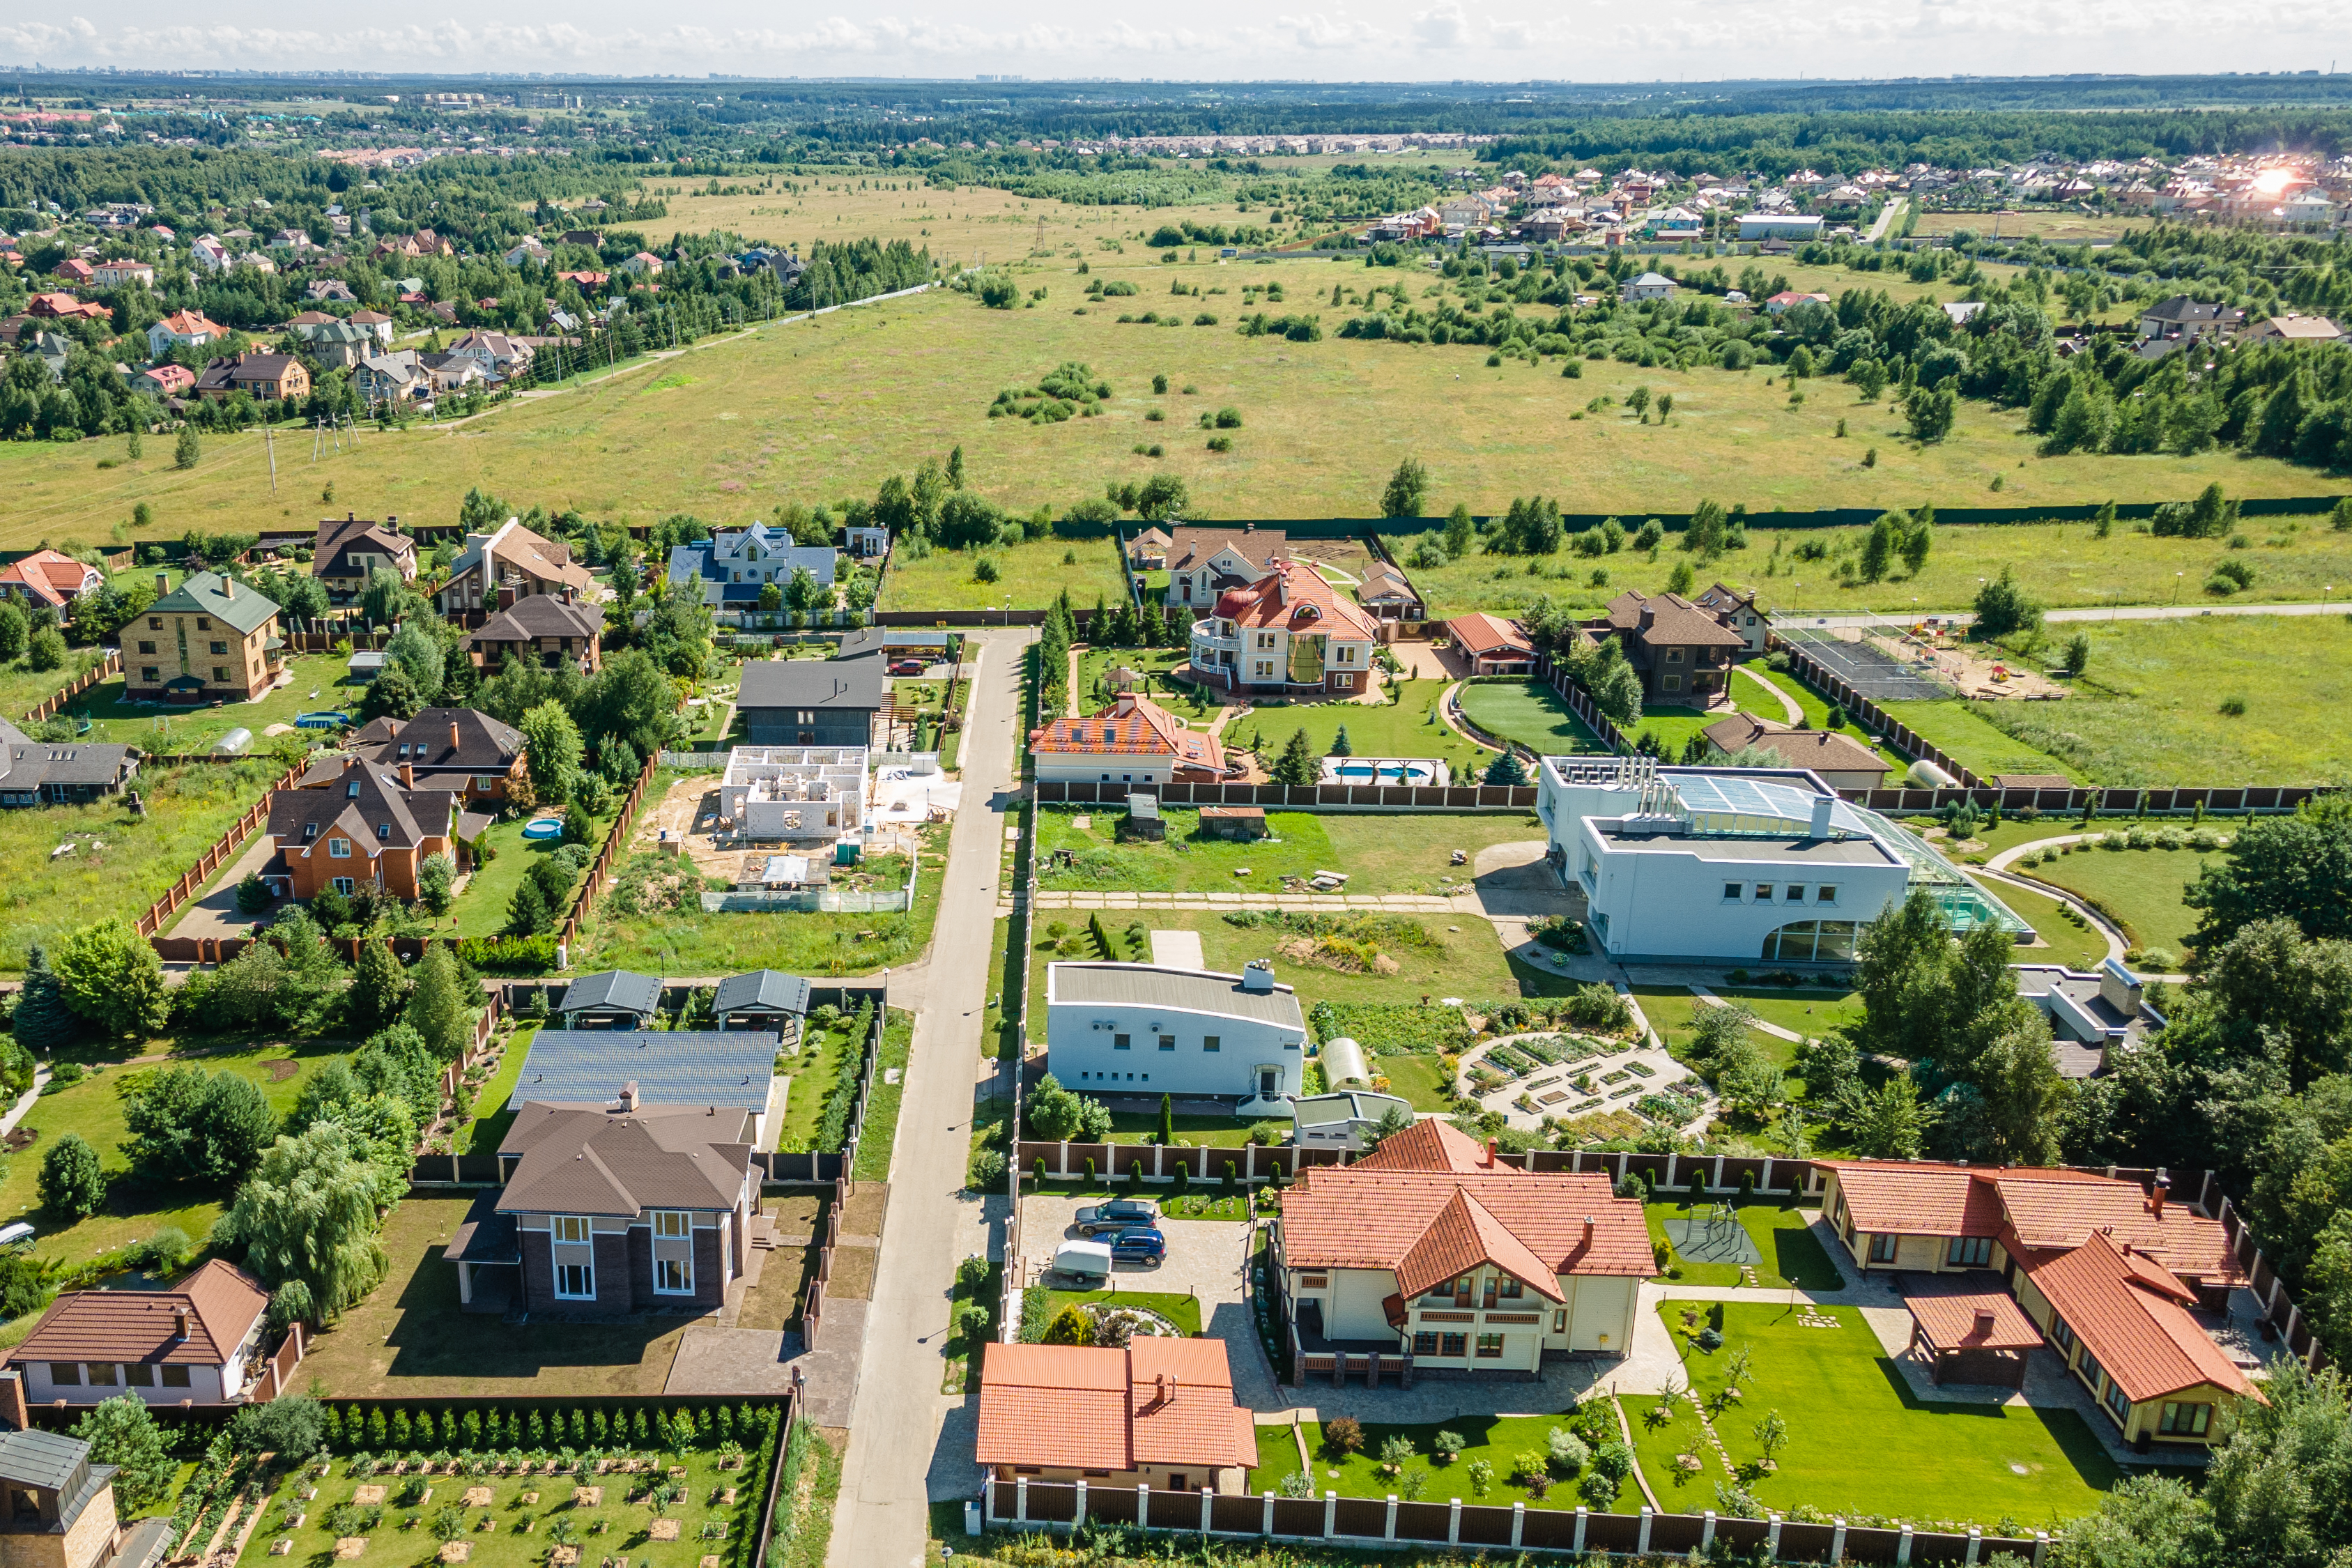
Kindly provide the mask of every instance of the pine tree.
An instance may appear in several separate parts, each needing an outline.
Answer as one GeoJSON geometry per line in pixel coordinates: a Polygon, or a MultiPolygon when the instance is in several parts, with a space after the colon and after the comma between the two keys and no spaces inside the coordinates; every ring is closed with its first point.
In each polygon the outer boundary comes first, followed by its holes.
{"type": "Polygon", "coordinates": [[[37,1056],[45,1055],[79,1037],[83,1023],[66,1002],[60,983],[49,966],[43,948],[37,943],[28,946],[26,975],[13,1016],[15,1038],[18,1044],[37,1056]]]}
{"type": "Polygon", "coordinates": [[[1295,731],[1271,771],[1271,779],[1274,784],[1295,786],[1309,786],[1317,783],[1318,771],[1302,727],[1295,731]]]}
{"type": "MultiPolygon", "coordinates": [[[[465,994],[456,962],[446,944],[431,946],[417,967],[416,982],[404,1012],[404,1021],[416,1029],[429,1050],[441,1061],[456,1060],[471,1040],[475,1008],[465,994]]],[[[520,887],[533,886],[528,879],[520,887]]]]}
{"type": "Polygon", "coordinates": [[[1339,726],[1328,754],[1335,756],[1347,757],[1354,754],[1347,726],[1343,723],[1339,726]]]}
{"type": "Polygon", "coordinates": [[[184,470],[194,468],[201,458],[201,443],[194,426],[183,426],[177,438],[174,456],[175,467],[184,470]]]}
{"type": "Polygon", "coordinates": [[[952,448],[949,458],[946,472],[947,482],[952,490],[961,490],[965,488],[965,467],[961,447],[958,445],[952,448]]]}
{"type": "Polygon", "coordinates": [[[380,1451],[385,1449],[389,1439],[388,1422],[384,1410],[379,1405],[369,1412],[366,1426],[366,1443],[371,1449],[380,1451]]]}
{"type": "Polygon", "coordinates": [[[1163,1147],[1173,1145],[1175,1139],[1173,1121],[1172,1099],[1169,1094],[1163,1093],[1159,1107],[1159,1142],[1163,1147]]]}
{"type": "Polygon", "coordinates": [[[346,1009],[354,1037],[369,1036],[398,1017],[407,991],[407,978],[389,942],[373,941],[362,943],[355,967],[355,977],[345,996],[346,1009]]]}
{"type": "Polygon", "coordinates": [[[1525,768],[1514,752],[1505,751],[1487,768],[1484,776],[1484,783],[1490,785],[1519,786],[1528,783],[1525,768]]]}

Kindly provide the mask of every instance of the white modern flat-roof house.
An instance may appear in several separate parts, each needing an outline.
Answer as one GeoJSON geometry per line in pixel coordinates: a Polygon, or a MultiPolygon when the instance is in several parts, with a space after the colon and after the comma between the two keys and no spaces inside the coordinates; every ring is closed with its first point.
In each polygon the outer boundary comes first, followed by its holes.
{"type": "Polygon", "coordinates": [[[2031,933],[2025,923],[1904,828],[1846,801],[1808,770],[1660,768],[1652,758],[1545,757],[1539,769],[1538,811],[1547,826],[1552,863],[1587,896],[1590,931],[1618,962],[1702,959],[1779,964],[1850,962],[1858,928],[1904,900],[1914,884],[1929,888],[1955,931],[1991,921],[2015,933],[2031,933]]]}
{"type": "Polygon", "coordinates": [[[1759,212],[1743,215],[1739,218],[1738,239],[1743,242],[1776,239],[1796,242],[1810,241],[1820,237],[1825,221],[1820,216],[1759,212]]]}
{"type": "Polygon", "coordinates": [[[1068,1089],[1104,1095],[1167,1095],[1234,1102],[1237,1116],[1286,1116],[1302,1081],[1307,1029],[1294,988],[1275,982],[1270,968],[1255,963],[1239,974],[1121,963],[1055,963],[1047,967],[1048,1069],[1068,1089]]]}

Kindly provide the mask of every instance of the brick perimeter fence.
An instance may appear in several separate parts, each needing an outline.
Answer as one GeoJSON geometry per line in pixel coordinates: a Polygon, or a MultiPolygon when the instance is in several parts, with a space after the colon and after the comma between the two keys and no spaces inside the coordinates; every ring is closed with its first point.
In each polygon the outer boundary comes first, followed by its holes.
{"type": "Polygon", "coordinates": [[[1993,1552],[2009,1552],[2039,1565],[2046,1560],[2051,1536],[1990,1537],[1975,1528],[1960,1533],[1816,1523],[1655,1512],[1645,1504],[1637,1515],[1549,1509],[1369,1498],[1251,1496],[1039,1481],[1024,1477],[982,1482],[987,1523],[1000,1529],[1073,1531],[1083,1524],[1114,1524],[1185,1534],[1384,1549],[1406,1544],[1570,1553],[1634,1553],[1680,1559],[1723,1547],[1779,1561],[1895,1564],[1978,1563],[1993,1552]]]}
{"type": "Polygon", "coordinates": [[[74,698],[122,669],[121,657],[120,648],[106,648],[104,658],[65,688],[28,711],[23,722],[29,724],[43,722],[68,706],[74,698]]]}

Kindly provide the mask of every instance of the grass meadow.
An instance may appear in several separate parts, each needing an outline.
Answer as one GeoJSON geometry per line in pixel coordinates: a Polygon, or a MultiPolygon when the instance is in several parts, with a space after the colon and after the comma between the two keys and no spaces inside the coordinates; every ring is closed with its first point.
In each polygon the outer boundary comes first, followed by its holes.
{"type": "Polygon", "coordinates": [[[149,808],[143,818],[128,811],[120,797],[103,803],[0,812],[0,973],[21,973],[30,943],[48,943],[68,931],[110,916],[135,921],[252,804],[280,770],[272,760],[262,758],[221,764],[191,764],[169,770],[142,771],[134,783],[149,808]],[[53,853],[70,843],[70,854],[53,853]]]}
{"type": "Polygon", "coordinates": [[[2094,901],[2121,923],[2136,947],[2160,949],[2179,957],[2185,953],[2200,914],[2182,901],[2183,890],[2205,866],[2221,858],[2163,848],[2111,850],[2076,847],[2074,851],[2019,873],[2066,889],[2094,901]]]}
{"type": "MultiPolygon", "coordinates": [[[[120,438],[0,446],[0,479],[14,500],[0,548],[126,537],[134,504],[151,503],[157,534],[310,521],[309,486],[334,483],[340,508],[445,523],[475,485],[508,500],[644,523],[682,510],[726,523],[782,503],[872,495],[882,479],[961,446],[972,486],[1006,506],[1062,508],[1162,470],[1185,480],[1196,515],[1223,517],[1370,516],[1390,468],[1409,455],[1430,467],[1429,509],[1502,512],[1531,470],[1576,475],[1575,508],[1638,516],[1712,497],[1761,512],[1775,507],[1952,505],[1985,499],[1997,474],[2007,503],[2184,498],[2217,478],[2234,494],[2304,494],[2323,487],[2313,471],[2215,452],[2194,458],[2035,457],[2015,413],[1966,403],[1952,438],[1925,450],[1905,442],[1888,405],[1861,405],[1843,384],[1814,383],[1799,406],[1759,372],[1671,371],[1584,361],[1582,379],[1563,380],[1558,361],[1489,368],[1473,348],[1339,340],[1349,291],[1398,280],[1419,292],[1428,278],[1328,261],[1160,265],[1118,209],[1087,209],[1052,257],[1026,259],[1038,212],[998,205],[1018,281],[1047,298],[1020,311],[988,310],[968,295],[942,292],[718,339],[569,391],[531,396],[473,420],[366,437],[359,449],[310,463],[305,450],[282,453],[277,493],[260,435],[207,437],[198,463],[182,471],[161,447],[128,462],[120,438]],[[998,388],[1029,385],[1064,361],[1082,361],[1115,392],[1101,416],[1046,425],[986,417],[998,388]],[[1327,337],[1312,344],[1236,334],[1249,289],[1278,281],[1286,298],[1250,308],[1320,315],[1327,337]],[[1642,385],[1675,395],[1671,423],[1636,425],[1613,409],[1584,417],[1587,403],[1642,385]],[[1244,416],[1228,454],[1207,451],[1198,415],[1229,405],[1244,416]],[[1135,283],[1137,296],[1087,306],[1083,290],[1095,277],[1135,283]],[[1189,324],[1176,328],[1117,322],[1165,304],[1189,324]]],[[[1797,286],[1922,289],[1876,274],[1843,279],[1789,268],[1797,286]]],[[[845,212],[833,232],[861,231],[845,212]]]]}

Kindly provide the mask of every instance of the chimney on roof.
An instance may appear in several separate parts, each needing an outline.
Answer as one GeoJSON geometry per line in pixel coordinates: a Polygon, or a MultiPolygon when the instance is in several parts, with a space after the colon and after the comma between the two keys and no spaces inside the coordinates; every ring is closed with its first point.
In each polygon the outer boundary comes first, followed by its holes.
{"type": "Polygon", "coordinates": [[[1646,630],[1654,625],[1655,618],[1655,605],[1652,603],[1644,603],[1641,608],[1639,616],[1639,626],[1646,630]]]}
{"type": "Polygon", "coordinates": [[[1595,1226],[1595,1218],[1589,1215],[1583,1217],[1582,1223],[1584,1242],[1589,1245],[1593,1237],[1595,1226]]]}
{"type": "Polygon", "coordinates": [[[1973,1331],[1977,1335],[1989,1338],[1994,1327],[1995,1314],[1990,1308],[1979,1308],[1975,1311],[1973,1331]]]}
{"type": "Polygon", "coordinates": [[[1823,839],[1831,837],[1832,812],[1837,798],[1833,794],[1825,793],[1815,797],[1811,805],[1811,837],[1816,839],[1823,839]]]}
{"type": "Polygon", "coordinates": [[[620,1110],[625,1112],[634,1112],[638,1109],[639,1089],[636,1080],[628,1080],[621,1089],[618,1098],[620,1110]]]}
{"type": "Polygon", "coordinates": [[[2153,1217],[2158,1221],[2162,1220],[2170,1184],[2168,1176],[2159,1175],[2154,1181],[2150,1201],[2150,1208],[2153,1217]]]}
{"type": "Polygon", "coordinates": [[[398,774],[404,789],[413,789],[415,785],[413,763],[404,760],[398,766],[398,774]]]}
{"type": "Polygon", "coordinates": [[[450,744],[453,753],[460,748],[459,726],[454,716],[449,726],[450,744]]]}
{"type": "Polygon", "coordinates": [[[162,596],[169,591],[168,574],[163,572],[157,572],[155,575],[155,583],[158,597],[162,596]]]}
{"type": "Polygon", "coordinates": [[[1484,1163],[1490,1167],[1495,1166],[1498,1162],[1499,1144],[1497,1140],[1490,1139],[1486,1142],[1484,1163]]]}
{"type": "Polygon", "coordinates": [[[190,1337],[190,1313],[184,1306],[174,1310],[174,1324],[173,1336],[175,1342],[186,1342],[190,1337]]]}
{"type": "Polygon", "coordinates": [[[347,522],[355,521],[355,511],[347,510],[347,522]]]}

